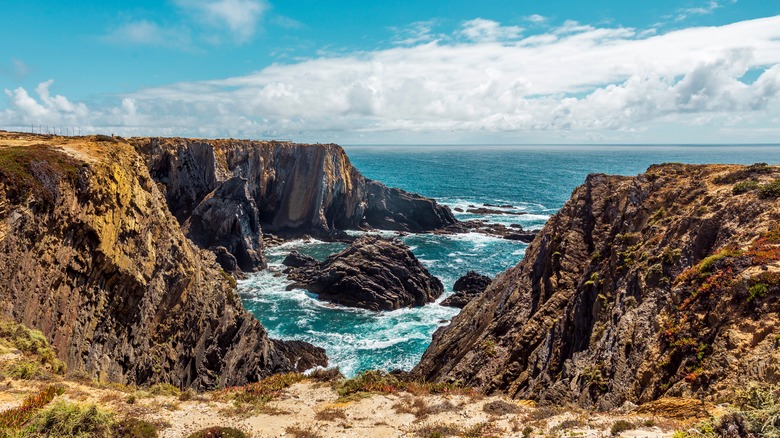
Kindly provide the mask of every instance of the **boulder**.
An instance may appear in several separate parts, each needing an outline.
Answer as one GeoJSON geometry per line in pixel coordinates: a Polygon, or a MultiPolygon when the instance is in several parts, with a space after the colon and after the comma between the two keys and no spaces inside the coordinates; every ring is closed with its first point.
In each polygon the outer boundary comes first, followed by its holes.
{"type": "Polygon", "coordinates": [[[309,267],[315,265],[319,262],[314,258],[301,253],[296,250],[293,250],[288,254],[282,262],[282,264],[291,268],[309,267]]]}
{"type": "Polygon", "coordinates": [[[376,236],[365,236],[358,239],[348,248],[312,266],[306,266],[290,269],[289,278],[297,282],[289,287],[302,287],[318,295],[318,298],[345,306],[363,308],[371,310],[393,310],[405,307],[420,306],[433,301],[443,293],[443,286],[440,280],[430,274],[427,270],[403,243],[395,239],[387,239],[376,236]]]}
{"type": "Polygon", "coordinates": [[[456,293],[442,301],[441,305],[446,306],[461,308],[480,295],[490,284],[492,280],[488,276],[482,275],[474,271],[469,271],[468,273],[457,280],[454,285],[453,289],[456,293]]]}

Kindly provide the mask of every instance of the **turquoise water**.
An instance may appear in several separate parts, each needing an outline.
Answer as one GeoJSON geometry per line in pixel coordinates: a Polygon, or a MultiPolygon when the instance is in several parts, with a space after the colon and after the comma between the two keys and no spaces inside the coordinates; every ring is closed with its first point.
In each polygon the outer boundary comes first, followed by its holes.
{"type": "MultiPolygon", "coordinates": [[[[703,163],[743,163],[766,162],[780,165],[780,146],[486,146],[349,146],[345,149],[353,164],[366,176],[400,188],[432,197],[453,208],[494,204],[510,204],[525,215],[476,216],[463,213],[455,214],[460,219],[478,218],[508,224],[517,223],[528,229],[539,228],[569,198],[572,191],[590,173],[633,175],[643,172],[650,164],[665,162],[703,163]]],[[[332,365],[338,365],[347,376],[366,369],[411,369],[425,350],[434,331],[455,315],[459,310],[432,304],[419,308],[380,313],[338,307],[318,301],[313,295],[299,289],[285,290],[289,283],[281,272],[281,261],[291,249],[296,249],[320,259],[343,248],[342,244],[311,241],[294,241],[268,251],[270,268],[238,283],[245,306],[253,312],[275,338],[305,340],[326,349],[332,365]]],[[[443,281],[446,291],[442,299],[450,293],[455,279],[472,269],[492,276],[518,263],[524,254],[525,244],[471,233],[456,236],[408,235],[402,239],[429,270],[443,281]]]]}

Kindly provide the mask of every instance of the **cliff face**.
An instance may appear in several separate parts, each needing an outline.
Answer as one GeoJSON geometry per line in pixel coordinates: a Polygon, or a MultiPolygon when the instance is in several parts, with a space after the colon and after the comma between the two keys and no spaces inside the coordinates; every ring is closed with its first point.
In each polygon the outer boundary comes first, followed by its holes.
{"type": "Polygon", "coordinates": [[[609,409],[627,401],[644,402],[666,395],[713,397],[750,380],[777,382],[780,378],[780,325],[778,292],[780,288],[780,191],[780,168],[763,166],[693,166],[671,165],[654,166],[637,178],[591,175],[559,212],[552,217],[527,250],[523,262],[497,277],[481,297],[468,304],[449,326],[439,330],[414,373],[425,378],[476,385],[488,392],[507,392],[510,396],[558,403],[571,402],[609,409]]]}
{"type": "Polygon", "coordinates": [[[157,138],[144,138],[130,140],[146,159],[151,176],[162,185],[170,209],[181,223],[185,223],[198,209],[199,205],[228,180],[238,177],[247,181],[248,191],[257,209],[257,215],[263,230],[290,235],[311,234],[322,237],[337,235],[339,231],[364,227],[416,232],[438,229],[456,222],[449,209],[430,199],[396,189],[390,189],[380,183],[366,179],[352,166],[342,148],[332,144],[319,145],[231,140],[201,140],[157,138]]]}
{"type": "Polygon", "coordinates": [[[137,384],[167,382],[183,387],[206,388],[242,384],[274,372],[305,369],[316,364],[326,365],[325,351],[304,343],[272,341],[258,321],[243,309],[232,280],[216,263],[212,254],[199,250],[185,237],[142,160],[130,144],[108,138],[57,138],[0,133],[0,266],[0,314],[45,332],[71,373],[83,372],[101,379],[137,384]]]}

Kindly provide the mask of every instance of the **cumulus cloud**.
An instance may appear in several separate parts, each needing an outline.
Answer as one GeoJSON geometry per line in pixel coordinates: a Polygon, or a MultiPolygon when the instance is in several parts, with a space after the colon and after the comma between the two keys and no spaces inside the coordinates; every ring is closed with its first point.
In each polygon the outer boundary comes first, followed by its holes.
{"type": "MultiPolygon", "coordinates": [[[[287,65],[273,65],[249,75],[210,81],[188,82],[135,91],[113,109],[90,110],[85,117],[91,125],[123,126],[127,133],[301,138],[324,141],[330,134],[365,135],[381,141],[399,133],[469,133],[490,138],[507,133],[548,133],[547,139],[615,138],[648,140],[674,126],[694,133],[693,126],[712,128],[695,130],[711,136],[710,141],[720,141],[722,132],[737,132],[746,125],[766,126],[780,108],[780,15],[717,27],[690,28],[655,35],[634,29],[617,27],[594,27],[570,21],[543,34],[522,37],[518,29],[485,20],[468,24],[446,40],[435,40],[381,50],[318,58],[287,65]],[[748,71],[761,72],[751,84],[740,80],[748,71]],[[467,39],[461,34],[466,28],[474,31],[467,39]]],[[[12,108],[0,116],[0,125],[55,114],[65,117],[75,111],[48,95],[49,82],[33,99],[22,89],[7,91],[12,108]]]]}

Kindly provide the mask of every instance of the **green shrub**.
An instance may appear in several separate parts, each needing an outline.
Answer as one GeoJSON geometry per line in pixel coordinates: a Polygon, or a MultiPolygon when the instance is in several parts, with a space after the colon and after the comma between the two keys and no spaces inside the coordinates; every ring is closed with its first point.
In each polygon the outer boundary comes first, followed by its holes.
{"type": "Polygon", "coordinates": [[[156,427],[152,424],[146,421],[135,418],[125,418],[114,425],[112,429],[115,437],[132,438],[158,438],[158,433],[156,427]]]}
{"type": "Polygon", "coordinates": [[[359,373],[355,378],[347,380],[337,387],[337,392],[342,398],[360,392],[394,393],[399,391],[401,383],[397,378],[384,371],[374,370],[359,373]]]}
{"type": "Polygon", "coordinates": [[[18,350],[28,356],[36,356],[38,363],[51,372],[62,375],[65,371],[65,364],[57,358],[56,354],[50,345],[44,334],[38,330],[33,330],[15,322],[9,321],[0,321],[0,352],[12,349],[18,350]]]}
{"type": "Polygon", "coordinates": [[[244,432],[240,430],[234,428],[228,427],[211,427],[198,431],[188,436],[187,438],[248,438],[248,435],[244,432]]]}
{"type": "Polygon", "coordinates": [[[33,421],[30,430],[35,437],[68,438],[99,438],[111,436],[111,429],[114,423],[114,417],[112,413],[101,410],[95,404],[86,406],[60,401],[43,410],[33,421]]]}
{"type": "Polygon", "coordinates": [[[757,283],[749,288],[748,293],[749,291],[749,295],[746,301],[750,302],[757,298],[764,298],[768,290],[767,286],[762,283],[757,283]]]}
{"type": "Polygon", "coordinates": [[[622,432],[627,431],[634,429],[634,424],[625,420],[617,420],[612,426],[610,431],[611,435],[616,436],[622,432]]]}
{"type": "Polygon", "coordinates": [[[743,181],[738,183],[733,186],[732,191],[733,194],[736,195],[748,192],[759,188],[758,182],[751,180],[743,181]]]}
{"type": "Polygon", "coordinates": [[[763,185],[758,188],[758,196],[763,199],[775,198],[780,197],[780,177],[772,182],[763,185]]]}

